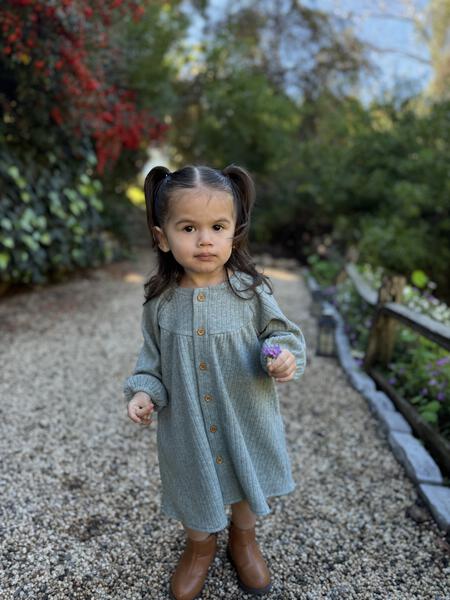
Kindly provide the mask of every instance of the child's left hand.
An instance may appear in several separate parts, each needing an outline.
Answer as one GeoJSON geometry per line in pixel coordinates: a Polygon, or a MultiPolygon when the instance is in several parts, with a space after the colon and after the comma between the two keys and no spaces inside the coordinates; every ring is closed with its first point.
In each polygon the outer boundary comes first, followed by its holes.
{"type": "Polygon", "coordinates": [[[290,380],[293,378],[296,371],[296,360],[294,355],[290,351],[283,349],[276,359],[271,359],[267,366],[268,371],[270,376],[275,377],[276,382],[285,382],[290,380]]]}

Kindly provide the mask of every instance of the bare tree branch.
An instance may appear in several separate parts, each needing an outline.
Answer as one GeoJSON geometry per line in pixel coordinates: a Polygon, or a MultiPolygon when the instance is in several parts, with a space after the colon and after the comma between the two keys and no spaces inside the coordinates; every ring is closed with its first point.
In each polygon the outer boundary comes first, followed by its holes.
{"type": "Polygon", "coordinates": [[[432,64],[431,60],[427,59],[423,57],[410,52],[406,52],[400,49],[392,48],[382,48],[370,43],[365,40],[365,46],[371,51],[381,54],[389,54],[389,53],[401,55],[416,61],[427,66],[431,66],[432,64]]]}

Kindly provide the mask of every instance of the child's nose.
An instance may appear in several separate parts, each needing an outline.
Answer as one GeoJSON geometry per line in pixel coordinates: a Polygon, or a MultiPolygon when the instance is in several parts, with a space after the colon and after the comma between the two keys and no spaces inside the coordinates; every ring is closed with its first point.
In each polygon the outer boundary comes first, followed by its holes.
{"type": "Polygon", "coordinates": [[[204,245],[211,244],[211,240],[210,233],[208,230],[202,231],[202,229],[199,233],[199,243],[200,245],[204,245]]]}

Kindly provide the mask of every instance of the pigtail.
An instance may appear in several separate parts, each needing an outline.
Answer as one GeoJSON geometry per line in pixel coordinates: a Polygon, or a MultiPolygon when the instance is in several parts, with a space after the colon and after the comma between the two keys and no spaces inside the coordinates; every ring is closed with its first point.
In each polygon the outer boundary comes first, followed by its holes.
{"type": "MultiPolygon", "coordinates": [[[[232,164],[223,169],[222,173],[229,181],[238,211],[233,242],[233,251],[227,264],[233,271],[240,270],[250,275],[253,281],[248,287],[238,290],[243,292],[250,291],[255,292],[256,288],[261,285],[266,285],[270,294],[274,292],[269,278],[258,271],[249,251],[248,244],[251,212],[255,202],[255,185],[248,171],[245,168],[232,164]]],[[[235,294],[241,297],[233,287],[228,279],[231,288],[235,294]]]]}
{"type": "Polygon", "coordinates": [[[154,239],[152,227],[156,225],[160,225],[155,203],[156,196],[160,188],[162,183],[170,173],[168,168],[161,166],[156,166],[150,170],[145,179],[144,184],[144,191],[146,207],[147,221],[147,225],[153,241],[153,246],[156,246],[156,240],[154,239]]]}
{"type": "Polygon", "coordinates": [[[177,263],[171,252],[164,253],[158,246],[157,240],[153,232],[153,227],[156,226],[162,227],[166,215],[168,210],[168,190],[173,184],[174,177],[170,170],[163,166],[156,166],[150,170],[145,179],[144,184],[144,192],[146,205],[147,221],[147,225],[150,232],[153,247],[156,248],[158,265],[156,273],[144,284],[145,300],[144,304],[152,298],[160,295],[176,281],[180,279],[183,271],[182,267],[177,263]]]}
{"type": "Polygon", "coordinates": [[[255,187],[252,179],[248,171],[242,167],[232,164],[225,168],[222,172],[229,180],[234,194],[237,201],[236,203],[239,213],[237,216],[237,227],[235,232],[234,245],[236,248],[240,246],[242,240],[247,239],[250,225],[250,216],[255,200],[255,187]]]}

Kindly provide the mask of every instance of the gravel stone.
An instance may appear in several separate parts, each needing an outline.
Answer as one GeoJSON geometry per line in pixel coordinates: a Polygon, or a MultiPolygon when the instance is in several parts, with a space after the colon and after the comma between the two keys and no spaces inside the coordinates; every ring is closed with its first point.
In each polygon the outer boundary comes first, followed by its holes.
{"type": "MultiPolygon", "coordinates": [[[[182,524],[159,513],[160,485],[156,447],[157,421],[149,427],[141,427],[127,419],[121,383],[133,367],[139,350],[142,285],[152,268],[149,250],[139,249],[134,259],[80,274],[66,282],[3,298],[0,302],[1,347],[0,503],[0,598],[43,600],[166,600],[169,581],[184,545],[182,524]]],[[[310,316],[310,296],[300,271],[290,262],[281,267],[266,258],[266,273],[271,276],[280,305],[302,328],[308,347],[307,367],[303,379],[278,386],[296,489],[291,495],[268,499],[273,513],[257,520],[257,536],[273,576],[273,591],[265,597],[276,600],[330,599],[450,600],[450,542],[418,498],[417,491],[393,455],[387,439],[364,398],[350,384],[337,359],[315,355],[317,320],[310,316]]],[[[226,533],[219,532],[219,548],[200,599],[251,599],[238,587],[235,574],[225,555],[226,533]]]]}

